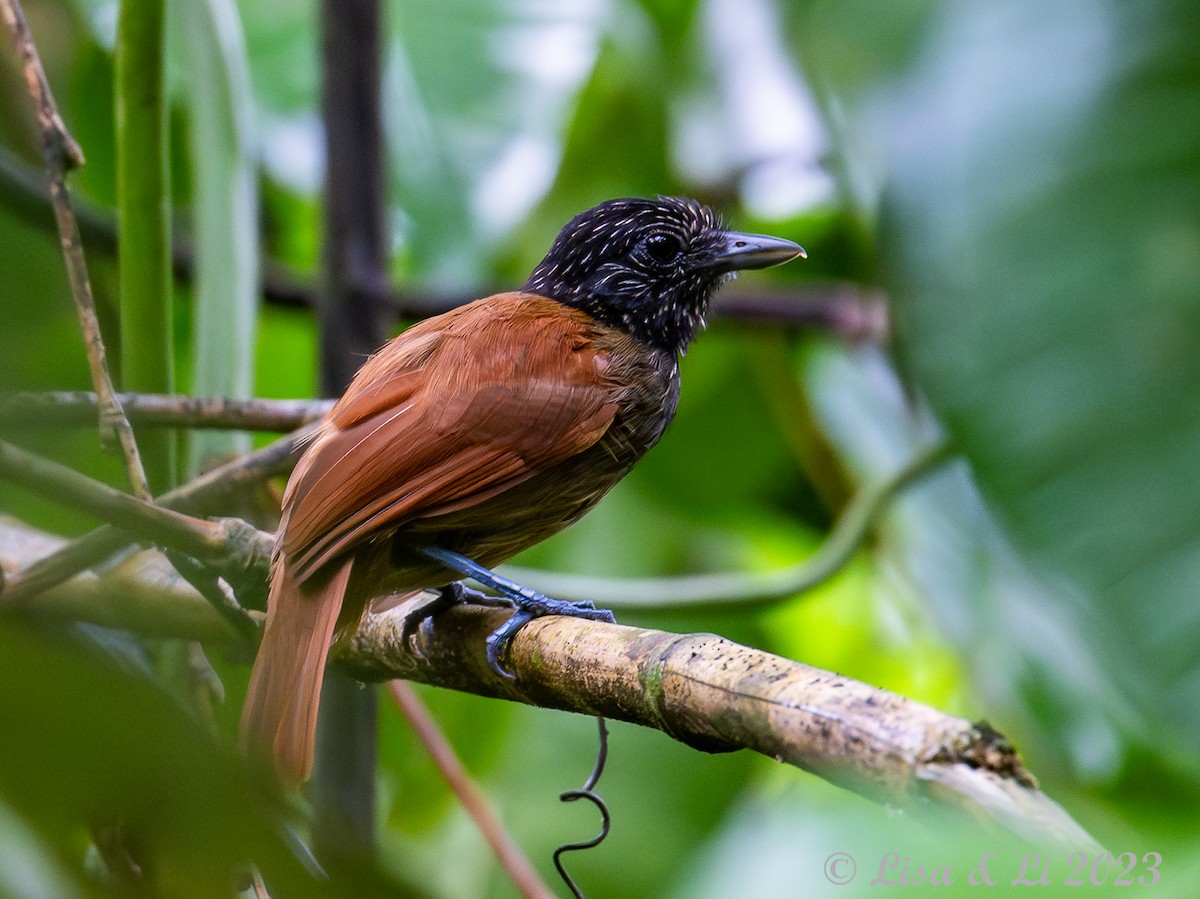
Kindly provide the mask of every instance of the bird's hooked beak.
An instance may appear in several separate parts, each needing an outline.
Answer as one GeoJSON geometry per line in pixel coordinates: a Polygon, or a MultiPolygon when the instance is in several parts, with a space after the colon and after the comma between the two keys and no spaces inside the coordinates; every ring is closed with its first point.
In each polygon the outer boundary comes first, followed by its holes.
{"type": "Polygon", "coordinates": [[[724,232],[718,244],[702,265],[721,273],[750,269],[762,269],[782,264],[797,257],[806,258],[807,254],[803,247],[789,240],[770,236],[737,232],[724,232]]]}

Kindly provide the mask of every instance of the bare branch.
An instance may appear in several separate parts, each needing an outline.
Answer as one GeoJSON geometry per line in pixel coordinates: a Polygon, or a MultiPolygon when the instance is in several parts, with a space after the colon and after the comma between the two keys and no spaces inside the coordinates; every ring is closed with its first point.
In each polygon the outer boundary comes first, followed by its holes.
{"type": "MultiPolygon", "coordinates": [[[[218,613],[228,623],[254,646],[258,645],[260,631],[257,623],[238,602],[227,582],[214,574],[211,568],[178,551],[169,550],[164,553],[173,567],[218,613]]],[[[194,641],[189,645],[203,657],[202,648],[194,641]]],[[[219,685],[220,679],[212,672],[212,681],[219,685]]]]}
{"type": "Polygon", "coordinates": [[[99,327],[78,228],[66,184],[66,172],[83,164],[82,151],[67,129],[55,104],[36,48],[18,0],[0,0],[0,14],[9,30],[15,47],[21,57],[26,83],[33,102],[43,142],[43,153],[49,184],[50,198],[54,209],[67,273],[83,334],[94,388],[99,399],[101,442],[109,441],[114,434],[124,458],[130,483],[136,496],[149,499],[151,494],[132,429],[116,398],[108,368],[105,349],[99,327]]]}
{"type": "MultiPolygon", "coordinates": [[[[486,663],[485,638],[503,619],[504,611],[473,606],[455,607],[438,616],[436,628],[422,627],[412,641],[404,639],[404,622],[418,600],[367,617],[355,634],[334,647],[334,661],[356,677],[372,681],[406,678],[437,686],[595,716],[600,715],[657,729],[706,752],[747,748],[797,766],[861,794],[915,814],[932,804],[973,812],[1037,845],[1097,849],[1091,837],[1044,793],[1010,745],[996,731],[859,682],[705,634],[683,635],[554,616],[536,620],[517,633],[507,662],[517,680],[500,678],[486,663]]],[[[87,574],[31,600],[25,612],[99,622],[143,633],[163,633],[229,642],[236,636],[214,610],[172,571],[159,553],[145,551],[102,575],[87,574]]],[[[29,562],[31,553],[43,553],[55,541],[20,523],[0,519],[0,564],[6,572],[29,562]]]]}
{"type": "Polygon", "coordinates": [[[71,135],[59,113],[51,92],[34,42],[19,0],[0,0],[0,16],[9,30],[14,48],[20,56],[27,88],[34,103],[38,124],[42,133],[45,162],[52,176],[56,173],[60,175],[85,163],[81,148],[71,135]]]}
{"type": "MultiPolygon", "coordinates": [[[[333,400],[312,400],[234,399],[222,397],[193,397],[180,395],[122,393],[117,396],[131,422],[140,425],[185,428],[204,428],[258,431],[293,431],[324,416],[333,405],[333,400]]],[[[11,423],[23,426],[80,425],[94,422],[98,407],[95,393],[80,391],[18,392],[0,399],[0,423],[11,423]]]]}
{"type": "MultiPolygon", "coordinates": [[[[311,424],[255,452],[213,469],[195,480],[160,497],[157,502],[163,507],[198,515],[227,506],[232,498],[269,478],[289,471],[302,445],[315,426],[311,424]]],[[[95,566],[135,541],[129,534],[111,526],[104,526],[65,545],[8,577],[0,594],[0,606],[25,602],[38,593],[63,582],[89,567],[95,566]]]]}
{"type": "Polygon", "coordinates": [[[274,538],[235,519],[212,521],[192,517],[127,494],[61,465],[20,449],[4,441],[0,441],[0,475],[30,491],[93,514],[129,532],[141,540],[170,547],[209,565],[222,565],[229,562],[231,552],[241,551],[243,558],[252,558],[255,553],[269,557],[274,538]]]}
{"type": "MultiPolygon", "coordinates": [[[[198,639],[209,643],[234,642],[239,637],[210,605],[186,582],[159,552],[148,550],[132,554],[104,570],[103,575],[87,572],[40,592],[23,601],[21,608],[24,614],[57,621],[83,621],[111,628],[127,630],[151,637],[198,639]]],[[[0,569],[7,580],[17,571],[62,550],[67,543],[62,538],[48,535],[8,516],[0,516],[0,569]]],[[[11,607],[0,604],[0,611],[11,607]]]]}
{"type": "MultiPolygon", "coordinates": [[[[890,332],[886,300],[881,292],[847,282],[812,283],[780,293],[739,292],[727,287],[714,302],[710,318],[734,323],[804,328],[829,332],[848,340],[886,341],[890,332]]],[[[45,191],[19,162],[0,150],[0,186],[11,210],[35,227],[45,225],[38,205],[49,200],[45,191]]],[[[391,314],[406,318],[424,318],[462,305],[492,290],[485,288],[473,295],[390,288],[381,297],[391,314]]],[[[276,305],[310,309],[316,306],[316,288],[312,281],[268,260],[263,266],[262,289],[264,299],[276,305]]],[[[93,252],[116,253],[116,219],[104,210],[86,204],[77,210],[79,225],[93,252]]],[[[187,239],[176,236],[172,250],[174,273],[182,280],[191,279],[194,266],[194,252],[187,239]]]]}
{"type": "Polygon", "coordinates": [[[884,343],[890,336],[890,326],[886,300],[882,292],[846,282],[812,283],[777,293],[724,291],[715,298],[711,312],[711,318],[738,324],[800,328],[831,333],[849,341],[869,341],[884,343]]]}
{"type": "Polygon", "coordinates": [[[405,617],[412,609],[412,600],[385,613],[370,615],[352,638],[335,647],[334,658],[361,679],[376,680],[397,677],[536,705],[622,720],[656,729],[705,752],[747,748],[796,766],[890,806],[918,813],[931,801],[986,817],[1034,844],[1096,849],[1094,840],[1039,788],[1010,744],[990,727],[952,716],[875,687],[706,634],[677,634],[554,616],[537,619],[517,633],[508,660],[516,681],[508,682],[489,668],[484,651],[486,636],[503,620],[503,611],[460,606],[440,615],[435,628],[422,628],[413,647],[403,639],[405,617]]]}
{"type": "Polygon", "coordinates": [[[257,629],[236,601],[219,588],[200,580],[203,576],[192,559],[221,573],[236,571],[242,575],[251,568],[258,568],[265,578],[274,541],[272,535],[260,532],[240,519],[228,518],[212,521],[191,517],[124,493],[58,464],[0,440],[0,477],[8,478],[28,490],[92,513],[138,536],[145,541],[170,548],[185,555],[178,569],[225,618],[241,628],[244,635],[251,636],[257,629]]]}

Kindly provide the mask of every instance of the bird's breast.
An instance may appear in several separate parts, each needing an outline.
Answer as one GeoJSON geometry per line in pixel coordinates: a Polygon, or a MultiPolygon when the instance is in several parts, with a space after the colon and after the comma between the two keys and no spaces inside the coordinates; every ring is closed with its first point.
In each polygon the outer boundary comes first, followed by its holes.
{"type": "Polygon", "coordinates": [[[619,345],[619,351],[608,354],[609,379],[619,385],[618,410],[612,425],[600,440],[597,448],[611,455],[614,465],[623,465],[617,478],[623,476],[635,462],[659,441],[675,414],[679,397],[680,386],[677,363],[673,355],[647,347],[630,339],[633,349],[626,349],[624,342],[619,345]]]}
{"type": "Polygon", "coordinates": [[[617,411],[609,428],[590,446],[477,505],[447,515],[415,522],[399,531],[395,538],[397,547],[434,542],[464,554],[490,568],[567,527],[585,514],[658,442],[675,413],[679,395],[678,366],[673,356],[627,337],[598,340],[596,347],[605,360],[617,411]]]}

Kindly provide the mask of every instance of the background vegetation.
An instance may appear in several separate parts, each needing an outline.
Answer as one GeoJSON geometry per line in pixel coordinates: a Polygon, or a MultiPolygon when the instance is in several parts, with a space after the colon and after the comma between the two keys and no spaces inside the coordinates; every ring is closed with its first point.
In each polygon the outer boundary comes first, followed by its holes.
{"type": "MultiPolygon", "coordinates": [[[[415,299],[476,296],[520,283],[568,216],[611,195],[688,194],[717,204],[735,225],[800,240],[811,260],[738,283],[738,289],[887,297],[893,340],[853,339],[846,329],[715,324],[686,358],[680,416],[660,447],[585,522],[522,558],[520,564],[606,576],[771,569],[811,555],[854,490],[888,475],[930,442],[950,437],[962,456],[901,496],[845,571],[817,591],[755,611],[617,609],[622,621],[677,630],[708,630],[880,685],[958,714],[988,720],[1016,741],[1046,788],[1113,852],[1162,853],[1160,895],[1191,895],[1200,869],[1200,603],[1200,20],[1187,0],[1037,2],[966,0],[406,0],[387,4],[385,94],[393,284],[415,299]]],[[[316,389],[314,317],[304,309],[258,301],[258,266],[311,282],[319,266],[322,157],[316,5],[291,0],[168,2],[169,200],[179,229],[199,251],[194,287],[175,281],[173,328],[177,390],[307,397],[316,389]]],[[[78,627],[70,640],[6,620],[0,626],[0,896],[91,896],[86,825],[119,806],[127,823],[150,822],[175,895],[213,895],[221,862],[247,850],[287,856],[267,801],[248,800],[230,751],[247,660],[215,658],[227,694],[211,741],[179,695],[178,652],[126,635],[78,627]]],[[[609,842],[571,863],[591,897],[864,895],[884,852],[965,875],[985,850],[998,851],[1006,884],[1025,849],[899,817],[812,778],[744,754],[706,757],[657,734],[616,724],[604,789],[617,821],[609,842]],[[829,886],[821,867],[833,851],[853,854],[861,871],[853,887],[829,886]]],[[[0,389],[88,389],[90,383],[49,211],[22,194],[12,178],[40,162],[27,94],[11,53],[0,66],[0,389]]],[[[545,873],[552,847],[592,831],[591,812],[555,800],[591,770],[595,727],[590,720],[437,691],[421,692],[516,835],[545,873]]],[[[383,708],[378,785],[381,871],[426,897],[515,895],[394,709],[383,708]]],[[[105,0],[28,0],[25,8],[65,117],[88,159],[72,182],[77,199],[110,216],[117,205],[114,48],[118,4],[105,0]]],[[[5,437],[123,485],[118,462],[97,452],[94,432],[6,428],[5,437]]],[[[0,483],[0,509],[53,532],[77,534],[95,523],[0,483]]],[[[97,242],[85,245],[112,359],[120,326],[115,255],[97,242]]],[[[187,464],[237,446],[193,444],[187,464]]]]}

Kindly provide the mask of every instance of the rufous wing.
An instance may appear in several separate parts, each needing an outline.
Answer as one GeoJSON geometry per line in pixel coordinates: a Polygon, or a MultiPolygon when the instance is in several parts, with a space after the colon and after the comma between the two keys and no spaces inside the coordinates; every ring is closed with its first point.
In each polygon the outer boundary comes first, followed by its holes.
{"type": "Polygon", "coordinates": [[[595,444],[610,426],[618,409],[619,387],[605,378],[606,362],[594,346],[590,318],[553,301],[532,295],[512,293],[487,298],[416,326],[394,340],[367,363],[331,415],[290,483],[285,499],[285,524],[280,548],[293,575],[302,581],[368,537],[419,519],[478,503],[595,444]]]}

